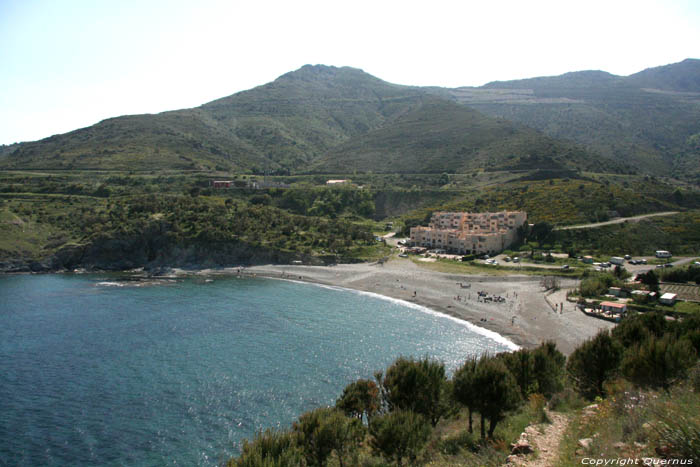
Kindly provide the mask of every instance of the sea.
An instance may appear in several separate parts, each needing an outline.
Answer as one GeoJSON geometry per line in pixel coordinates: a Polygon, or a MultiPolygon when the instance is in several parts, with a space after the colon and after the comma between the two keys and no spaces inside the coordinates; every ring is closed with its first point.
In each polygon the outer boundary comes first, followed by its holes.
{"type": "Polygon", "coordinates": [[[283,280],[221,276],[144,280],[121,274],[49,274],[0,276],[0,465],[94,466],[219,465],[240,452],[242,441],[267,428],[286,428],[306,410],[334,404],[347,384],[385,369],[399,356],[440,359],[451,374],[468,356],[512,350],[513,344],[496,334],[414,304],[351,290],[283,280]]]}

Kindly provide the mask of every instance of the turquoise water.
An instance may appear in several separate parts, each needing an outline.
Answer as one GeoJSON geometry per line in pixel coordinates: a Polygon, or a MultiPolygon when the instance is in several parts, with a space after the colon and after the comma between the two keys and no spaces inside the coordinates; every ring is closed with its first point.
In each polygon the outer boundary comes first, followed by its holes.
{"type": "Polygon", "coordinates": [[[43,275],[0,277],[0,463],[18,465],[215,465],[238,453],[241,440],[266,427],[286,427],[303,412],[317,406],[333,404],[345,385],[360,377],[370,378],[400,355],[442,359],[451,371],[470,354],[507,350],[506,343],[478,334],[455,320],[394,301],[352,291],[275,280],[234,278],[191,279],[145,284],[103,275],[43,275]]]}

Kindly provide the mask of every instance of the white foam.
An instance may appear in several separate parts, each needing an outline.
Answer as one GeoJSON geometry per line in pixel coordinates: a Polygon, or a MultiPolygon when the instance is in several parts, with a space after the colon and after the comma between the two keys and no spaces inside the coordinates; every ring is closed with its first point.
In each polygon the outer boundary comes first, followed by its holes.
{"type": "Polygon", "coordinates": [[[95,285],[99,286],[103,286],[120,287],[124,287],[126,284],[118,282],[102,281],[104,282],[99,282],[95,285]]]}
{"type": "Polygon", "coordinates": [[[386,296],[376,293],[336,286],[321,284],[313,282],[306,282],[289,279],[279,279],[295,283],[308,284],[333,290],[347,291],[376,298],[404,306],[431,315],[449,319],[464,326],[474,332],[505,346],[512,351],[520,350],[519,346],[505,337],[493,331],[478,326],[465,320],[440,312],[431,309],[427,307],[404,300],[386,296]]]}

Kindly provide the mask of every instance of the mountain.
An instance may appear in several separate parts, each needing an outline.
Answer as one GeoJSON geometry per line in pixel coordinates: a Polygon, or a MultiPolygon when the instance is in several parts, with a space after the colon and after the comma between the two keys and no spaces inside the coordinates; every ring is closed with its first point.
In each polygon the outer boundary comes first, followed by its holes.
{"type": "Polygon", "coordinates": [[[539,130],[551,137],[575,142],[602,156],[625,164],[635,171],[700,179],[700,60],[689,59],[679,63],[649,69],[626,77],[617,76],[601,71],[585,71],[569,73],[560,76],[491,83],[479,88],[466,87],[447,90],[432,90],[442,97],[467,105],[493,117],[508,119],[539,130]]]}
{"type": "Polygon", "coordinates": [[[332,147],[352,137],[385,124],[393,118],[417,103],[422,92],[416,89],[387,83],[356,69],[319,66],[305,66],[299,70],[283,75],[273,82],[195,108],[150,115],[125,116],[106,120],[93,126],[31,143],[24,143],[0,161],[0,165],[7,168],[60,168],[149,170],[167,168],[173,169],[272,170],[297,170],[332,147]]]}
{"type": "MultiPolygon", "coordinates": [[[[517,125],[505,120],[489,118],[474,109],[441,99],[425,96],[420,104],[399,116],[390,124],[355,137],[332,149],[311,167],[320,172],[346,172],[350,169],[360,171],[370,167],[376,172],[433,173],[438,172],[468,172],[479,168],[492,169],[546,169],[551,170],[584,169],[589,170],[600,169],[600,158],[589,153],[581,148],[546,137],[534,130],[517,125]]],[[[608,168],[620,169],[615,164],[609,163],[608,168]]]]}
{"type": "Polygon", "coordinates": [[[90,127],[1,150],[0,169],[196,170],[238,172],[296,173],[365,171],[382,172],[462,172],[478,169],[526,169],[585,170],[690,174],[698,173],[700,94],[693,91],[698,60],[687,60],[679,64],[647,70],[625,78],[598,71],[568,73],[561,76],[492,83],[480,88],[424,88],[391,84],[355,68],[306,65],[267,84],[192,108],[152,115],[134,115],[108,119],[90,127]]]}
{"type": "Polygon", "coordinates": [[[635,74],[628,76],[627,81],[643,88],[691,93],[700,93],[700,60],[694,59],[687,59],[679,63],[647,69],[635,74]]]}

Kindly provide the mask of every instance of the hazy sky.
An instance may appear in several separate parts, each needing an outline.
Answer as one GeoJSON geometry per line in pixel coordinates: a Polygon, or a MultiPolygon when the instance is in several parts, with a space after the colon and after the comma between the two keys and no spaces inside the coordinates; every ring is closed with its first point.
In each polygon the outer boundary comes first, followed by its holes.
{"type": "Polygon", "coordinates": [[[583,1],[493,0],[355,1],[185,0],[0,0],[0,144],[34,140],[93,124],[105,118],[126,114],[151,113],[196,106],[273,80],[280,75],[309,63],[356,67],[389,82],[415,85],[462,86],[596,68],[623,76],[648,68],[700,57],[700,0],[593,0],[583,1]]]}

